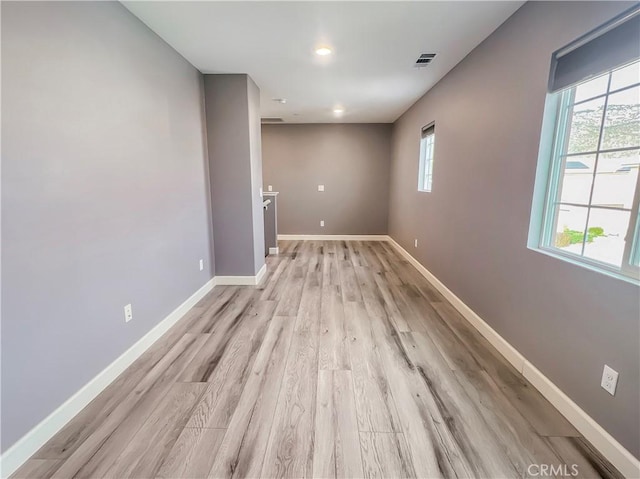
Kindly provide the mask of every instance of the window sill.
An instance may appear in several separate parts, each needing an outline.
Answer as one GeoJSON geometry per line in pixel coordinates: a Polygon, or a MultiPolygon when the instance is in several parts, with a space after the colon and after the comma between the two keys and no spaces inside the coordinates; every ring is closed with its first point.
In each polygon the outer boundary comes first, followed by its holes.
{"type": "Polygon", "coordinates": [[[569,263],[604,275],[638,286],[640,286],[640,278],[629,276],[619,271],[598,266],[598,265],[581,261],[569,255],[566,255],[551,249],[547,248],[528,246],[528,249],[569,263]]]}

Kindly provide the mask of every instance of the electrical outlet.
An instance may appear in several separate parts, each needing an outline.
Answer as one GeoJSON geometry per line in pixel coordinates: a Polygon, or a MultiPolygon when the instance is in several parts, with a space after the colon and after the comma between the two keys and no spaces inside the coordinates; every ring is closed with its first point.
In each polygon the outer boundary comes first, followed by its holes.
{"type": "Polygon", "coordinates": [[[325,189],[324,185],[318,185],[318,191],[320,192],[324,192],[325,190],[325,189]]]}
{"type": "Polygon", "coordinates": [[[320,226],[323,227],[324,227],[325,223],[324,225],[324,220],[321,220],[320,222],[320,226]]]}
{"type": "Polygon", "coordinates": [[[124,308],[125,318],[125,322],[127,322],[131,321],[133,317],[132,312],[132,306],[131,304],[127,304],[124,308]]]}
{"type": "Polygon", "coordinates": [[[417,248],[418,246],[418,239],[414,239],[414,247],[417,248]]]}
{"type": "Polygon", "coordinates": [[[272,185],[268,185],[268,191],[271,192],[273,191],[273,189],[272,185]]]}
{"type": "Polygon", "coordinates": [[[612,395],[616,395],[615,394],[619,373],[605,364],[602,377],[601,386],[604,389],[612,395]]]}
{"type": "Polygon", "coordinates": [[[204,267],[204,264],[203,259],[200,259],[199,262],[199,270],[202,271],[203,271],[204,267]]]}

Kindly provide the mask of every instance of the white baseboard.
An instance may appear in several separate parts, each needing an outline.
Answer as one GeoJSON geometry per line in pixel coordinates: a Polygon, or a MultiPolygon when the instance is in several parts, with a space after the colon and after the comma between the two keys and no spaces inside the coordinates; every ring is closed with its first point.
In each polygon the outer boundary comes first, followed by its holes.
{"type": "Polygon", "coordinates": [[[605,457],[627,478],[640,478],[640,462],[623,446],[543,374],[528,361],[525,361],[523,375],[555,408],[605,457]]]}
{"type": "Polygon", "coordinates": [[[266,264],[264,264],[256,276],[215,276],[215,285],[238,285],[253,286],[258,285],[263,278],[266,273],[266,264]]]}
{"type": "Polygon", "coordinates": [[[388,238],[389,243],[420,272],[460,313],[475,328],[564,416],[583,436],[627,478],[640,478],[640,461],[636,458],[548,378],[534,366],[515,348],[484,321],[458,297],[392,238],[388,238]]]}
{"type": "Polygon", "coordinates": [[[6,478],[14,472],[87,405],[179,320],[201,299],[217,284],[216,278],[212,278],[190,297],[102,371],[7,450],[0,459],[1,478],[6,478]]]}
{"type": "Polygon", "coordinates": [[[278,240],[315,240],[338,241],[388,241],[388,235],[304,235],[306,234],[298,235],[281,234],[283,235],[278,235],[278,240]]]}
{"type": "Polygon", "coordinates": [[[269,255],[278,255],[279,253],[279,247],[269,247],[269,255]]]}
{"type": "Polygon", "coordinates": [[[435,276],[397,243],[393,238],[389,238],[389,242],[395,247],[397,251],[411,263],[463,316],[468,321],[512,364],[518,371],[522,373],[525,358],[512,346],[451,291],[435,276]]]}
{"type": "Polygon", "coordinates": [[[255,284],[258,285],[262,280],[266,274],[267,270],[267,266],[265,262],[262,267],[258,273],[255,278],[255,284]]]}

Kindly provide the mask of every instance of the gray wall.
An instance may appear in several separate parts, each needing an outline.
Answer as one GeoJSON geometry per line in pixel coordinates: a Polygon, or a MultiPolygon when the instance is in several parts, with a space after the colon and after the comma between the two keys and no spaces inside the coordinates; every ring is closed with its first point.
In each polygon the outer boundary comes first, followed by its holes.
{"type": "Polygon", "coordinates": [[[249,112],[248,113],[249,140],[250,152],[251,178],[252,219],[253,231],[254,259],[254,270],[256,274],[265,263],[265,244],[263,198],[261,194],[262,182],[262,152],[261,137],[260,102],[260,90],[253,80],[247,75],[248,90],[247,95],[249,112]]]}
{"type": "Polygon", "coordinates": [[[639,455],[640,299],[638,287],[526,249],[527,235],[550,58],[552,52],[622,11],[631,4],[599,2],[574,3],[528,2],[399,119],[395,125],[391,169],[390,234],[436,276],[634,454],[639,455]],[[433,193],[417,192],[420,127],[435,120],[436,134],[433,193]],[[621,372],[615,398],[599,387],[604,363],[621,372]],[[413,238],[419,238],[419,249],[413,248],[413,238]]]}
{"type": "Polygon", "coordinates": [[[262,135],[264,170],[263,176],[265,192],[268,185],[272,185],[274,190],[280,192],[278,199],[278,234],[387,234],[391,124],[304,124],[299,125],[264,125],[262,135]],[[325,192],[317,192],[318,184],[325,184],[325,192]],[[320,220],[325,220],[325,227],[320,227],[320,220]]]}
{"type": "Polygon", "coordinates": [[[246,74],[232,74],[216,75],[208,74],[204,76],[211,197],[216,265],[216,276],[254,276],[264,264],[264,229],[259,177],[261,177],[259,91],[254,82],[246,74]]]}
{"type": "Polygon", "coordinates": [[[87,2],[61,3],[2,2],[2,447],[3,451],[71,396],[212,277],[205,166],[201,74],[118,3],[87,2]],[[132,302],[134,319],[125,324],[123,305],[132,302]],[[198,271],[201,257],[206,269],[198,271]]]}

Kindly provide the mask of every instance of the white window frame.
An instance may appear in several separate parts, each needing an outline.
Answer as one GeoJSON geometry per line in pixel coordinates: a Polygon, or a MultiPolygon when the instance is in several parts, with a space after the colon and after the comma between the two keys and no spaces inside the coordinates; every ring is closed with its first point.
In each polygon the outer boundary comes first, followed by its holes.
{"type": "MultiPolygon", "coordinates": [[[[528,244],[529,248],[605,274],[640,285],[640,213],[640,174],[637,181],[634,198],[630,211],[630,218],[622,264],[618,267],[555,247],[555,237],[558,209],[556,205],[560,203],[561,185],[564,168],[566,144],[569,132],[569,120],[572,114],[568,107],[573,101],[576,85],[560,92],[548,94],[545,109],[533,202],[528,244]]],[[[601,122],[594,170],[595,174],[601,144],[608,97],[615,92],[634,87],[639,84],[635,84],[612,92],[608,87],[606,93],[598,96],[606,98],[601,122]]],[[[589,204],[589,210],[595,207],[589,204]]]]}
{"type": "Polygon", "coordinates": [[[435,145],[435,121],[423,127],[421,131],[420,150],[419,163],[418,186],[418,191],[423,192],[432,192],[433,176],[433,168],[435,145]]]}

